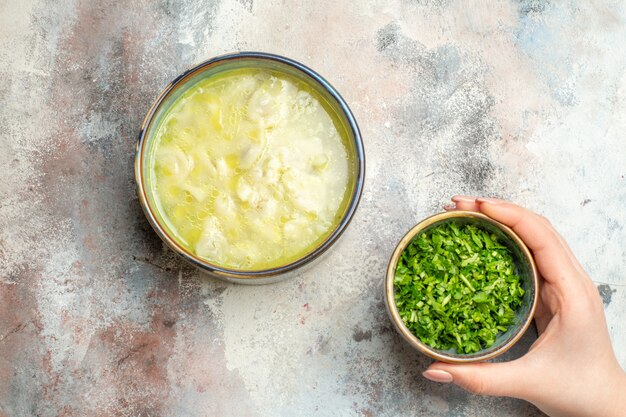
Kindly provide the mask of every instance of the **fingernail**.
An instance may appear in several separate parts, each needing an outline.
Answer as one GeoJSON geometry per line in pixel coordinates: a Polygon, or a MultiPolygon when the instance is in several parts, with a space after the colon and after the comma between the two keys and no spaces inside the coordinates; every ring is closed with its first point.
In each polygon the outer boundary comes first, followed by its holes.
{"type": "Polygon", "coordinates": [[[447,204],[449,205],[445,205],[444,204],[443,209],[447,211],[453,210],[457,207],[453,204],[447,204]]]}
{"type": "Polygon", "coordinates": [[[486,198],[480,197],[476,199],[476,202],[480,203],[499,204],[503,201],[491,198],[486,198]]]}
{"type": "Polygon", "coordinates": [[[472,203],[476,201],[476,197],[467,196],[461,195],[456,195],[451,198],[451,200],[454,202],[465,202],[472,203]]]}
{"type": "Polygon", "coordinates": [[[435,382],[444,383],[450,383],[454,380],[451,374],[445,371],[441,370],[427,370],[423,372],[423,376],[428,379],[435,382]]]}

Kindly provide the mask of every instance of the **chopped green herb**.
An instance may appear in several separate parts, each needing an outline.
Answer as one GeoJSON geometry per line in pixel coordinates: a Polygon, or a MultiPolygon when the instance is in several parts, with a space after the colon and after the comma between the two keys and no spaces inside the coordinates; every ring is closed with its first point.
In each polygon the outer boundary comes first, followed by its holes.
{"type": "Polygon", "coordinates": [[[493,345],[499,332],[505,332],[514,322],[515,310],[521,306],[524,293],[519,278],[515,273],[515,266],[511,252],[501,243],[496,235],[470,224],[461,225],[450,222],[431,228],[415,237],[402,254],[397,265],[395,277],[395,300],[401,317],[406,326],[424,343],[436,349],[445,350],[453,348],[459,353],[473,353],[493,345]]]}

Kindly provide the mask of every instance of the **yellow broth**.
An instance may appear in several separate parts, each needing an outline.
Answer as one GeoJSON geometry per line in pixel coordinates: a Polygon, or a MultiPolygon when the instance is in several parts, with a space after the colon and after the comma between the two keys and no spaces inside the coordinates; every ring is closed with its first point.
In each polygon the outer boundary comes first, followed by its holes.
{"type": "Polygon", "coordinates": [[[249,68],[226,71],[199,81],[183,93],[166,112],[156,130],[148,156],[149,170],[148,188],[158,216],[174,239],[182,246],[200,258],[218,266],[240,270],[261,270],[285,265],[310,253],[335,230],[347,208],[354,184],[354,161],[347,131],[336,113],[318,92],[294,76],[271,70],[249,68]]]}

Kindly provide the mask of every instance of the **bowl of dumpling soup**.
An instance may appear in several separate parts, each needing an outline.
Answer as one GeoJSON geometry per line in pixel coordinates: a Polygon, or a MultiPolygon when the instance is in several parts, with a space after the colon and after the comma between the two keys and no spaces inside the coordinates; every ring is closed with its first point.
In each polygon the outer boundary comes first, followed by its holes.
{"type": "Polygon", "coordinates": [[[317,258],[333,245],[347,227],[358,205],[364,180],[364,151],[358,127],[348,106],[335,89],[317,73],[293,60],[265,53],[248,52],[227,55],[211,59],[185,72],[165,88],[148,112],[141,129],[137,146],[135,174],[140,202],[151,225],[164,242],[191,263],[216,277],[242,283],[267,283],[288,277],[317,258]]]}

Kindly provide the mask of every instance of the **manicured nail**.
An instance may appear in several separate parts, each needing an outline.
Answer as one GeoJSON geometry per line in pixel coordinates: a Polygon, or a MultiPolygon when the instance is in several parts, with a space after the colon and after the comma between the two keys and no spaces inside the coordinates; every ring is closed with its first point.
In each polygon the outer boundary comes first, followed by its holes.
{"type": "Polygon", "coordinates": [[[423,372],[423,376],[428,379],[435,382],[444,383],[449,383],[453,381],[453,378],[451,374],[445,371],[441,370],[427,370],[423,372]]]}
{"type": "Polygon", "coordinates": [[[491,198],[484,198],[480,197],[476,199],[476,202],[480,203],[497,204],[501,204],[502,202],[503,201],[491,198]]]}
{"type": "Polygon", "coordinates": [[[447,211],[453,210],[457,207],[453,204],[448,204],[443,206],[443,209],[447,211]]]}
{"type": "Polygon", "coordinates": [[[461,195],[456,195],[451,198],[451,200],[454,202],[463,202],[472,203],[476,201],[476,197],[467,196],[461,195]]]}

